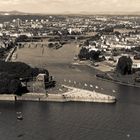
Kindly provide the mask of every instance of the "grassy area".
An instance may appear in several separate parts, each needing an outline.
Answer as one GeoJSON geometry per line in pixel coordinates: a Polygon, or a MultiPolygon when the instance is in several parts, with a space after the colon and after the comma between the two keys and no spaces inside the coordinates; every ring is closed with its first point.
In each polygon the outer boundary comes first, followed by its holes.
{"type": "Polygon", "coordinates": [[[65,63],[73,61],[73,58],[76,52],[75,49],[76,44],[74,43],[70,43],[72,44],[67,44],[65,45],[61,48],[56,50],[54,49],[49,49],[47,46],[43,47],[41,46],[43,45],[37,45],[37,46],[33,44],[30,45],[30,48],[27,43],[23,48],[17,50],[17,59],[12,61],[18,61],[25,62],[34,66],[43,66],[44,64],[57,63],[65,63]]]}

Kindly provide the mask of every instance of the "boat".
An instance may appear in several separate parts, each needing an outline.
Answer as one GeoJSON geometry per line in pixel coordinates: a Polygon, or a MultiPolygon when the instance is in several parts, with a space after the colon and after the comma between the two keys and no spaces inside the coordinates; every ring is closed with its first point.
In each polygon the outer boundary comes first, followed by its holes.
{"type": "Polygon", "coordinates": [[[17,116],[18,121],[19,120],[23,120],[23,116],[22,115],[18,115],[20,116],[17,116]]]}
{"type": "Polygon", "coordinates": [[[23,120],[23,118],[22,114],[19,114],[17,117],[18,120],[23,120]]]}

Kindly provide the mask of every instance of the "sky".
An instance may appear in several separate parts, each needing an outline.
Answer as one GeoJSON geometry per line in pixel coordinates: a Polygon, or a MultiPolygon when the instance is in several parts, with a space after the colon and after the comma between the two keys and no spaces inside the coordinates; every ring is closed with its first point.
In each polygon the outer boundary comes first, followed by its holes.
{"type": "Polygon", "coordinates": [[[112,13],[130,12],[128,13],[135,12],[140,12],[140,0],[0,0],[0,11],[11,11],[15,10],[24,12],[37,13],[60,13],[92,13],[90,14],[99,13],[107,13],[114,12],[112,13]]]}

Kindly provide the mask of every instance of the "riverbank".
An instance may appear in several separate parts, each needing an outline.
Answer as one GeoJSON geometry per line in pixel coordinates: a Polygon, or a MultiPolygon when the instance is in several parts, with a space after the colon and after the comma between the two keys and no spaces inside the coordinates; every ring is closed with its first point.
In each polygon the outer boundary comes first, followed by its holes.
{"type": "MultiPolygon", "coordinates": [[[[106,81],[110,82],[114,82],[113,83],[127,86],[140,88],[140,84],[139,82],[135,82],[134,76],[135,77],[137,76],[133,75],[126,75],[124,76],[120,75],[120,76],[113,74],[113,71],[110,71],[108,66],[107,65],[108,69],[104,67],[103,68],[98,66],[98,67],[91,65],[92,64],[88,61],[80,61],[78,62],[74,62],[71,64],[76,66],[81,65],[87,66],[95,70],[97,70],[96,78],[99,78],[97,79],[106,81]]],[[[111,67],[110,68],[111,70],[111,67]]]]}
{"type": "Polygon", "coordinates": [[[0,100],[3,101],[35,101],[58,102],[88,102],[105,103],[115,103],[116,101],[116,100],[115,96],[106,95],[104,94],[98,93],[94,91],[93,92],[91,91],[80,89],[72,87],[67,86],[65,85],[61,85],[64,86],[66,88],[68,88],[68,91],[64,93],[58,94],[52,94],[36,93],[27,93],[21,96],[11,95],[3,94],[5,95],[0,95],[0,100]]]}
{"type": "Polygon", "coordinates": [[[122,85],[127,86],[133,87],[140,88],[140,84],[136,82],[132,81],[122,81],[115,79],[108,74],[97,74],[96,77],[101,80],[105,80],[106,81],[111,82],[122,85]]]}

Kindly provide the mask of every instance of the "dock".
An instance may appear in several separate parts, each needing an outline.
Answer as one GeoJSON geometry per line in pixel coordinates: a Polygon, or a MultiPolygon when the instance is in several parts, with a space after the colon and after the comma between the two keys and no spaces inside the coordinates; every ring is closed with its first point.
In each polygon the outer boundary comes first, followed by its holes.
{"type": "Polygon", "coordinates": [[[84,102],[91,102],[106,103],[115,103],[116,101],[116,97],[114,96],[107,95],[93,91],[90,91],[82,89],[74,88],[75,87],[70,87],[63,85],[64,86],[70,89],[70,91],[63,94],[63,97],[68,101],[84,102]]]}

